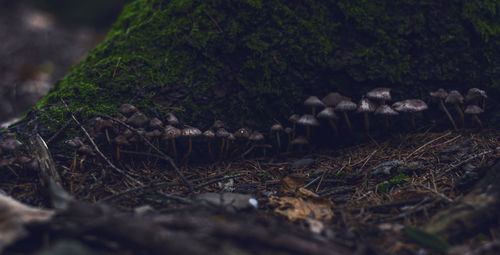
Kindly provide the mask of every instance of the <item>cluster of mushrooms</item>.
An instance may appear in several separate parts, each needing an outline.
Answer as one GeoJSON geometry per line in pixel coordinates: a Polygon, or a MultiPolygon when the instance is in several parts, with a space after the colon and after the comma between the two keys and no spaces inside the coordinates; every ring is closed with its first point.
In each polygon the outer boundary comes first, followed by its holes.
{"type": "MultiPolygon", "coordinates": [[[[365,132],[369,133],[370,128],[369,123],[369,113],[381,116],[383,120],[383,127],[386,131],[389,126],[389,118],[403,113],[408,114],[411,126],[415,129],[415,125],[414,114],[428,109],[428,105],[423,100],[417,99],[407,99],[395,102],[391,105],[387,104],[392,98],[389,88],[375,88],[363,95],[358,104],[352,101],[351,99],[336,92],[329,93],[322,100],[315,96],[310,96],[305,100],[304,105],[311,108],[311,114],[304,114],[300,116],[296,114],[291,115],[289,119],[293,124],[301,125],[306,127],[307,140],[310,140],[310,129],[321,124],[317,119],[326,119],[330,124],[335,135],[338,135],[338,130],[336,122],[339,119],[338,114],[342,114],[348,131],[352,133],[352,126],[349,115],[354,113],[363,114],[365,132]],[[316,114],[317,108],[323,109],[316,114]]],[[[477,88],[470,88],[464,98],[459,91],[453,90],[449,92],[441,88],[436,91],[430,92],[430,96],[439,102],[440,107],[444,112],[455,130],[465,125],[464,117],[464,113],[472,116],[473,120],[480,128],[483,125],[477,115],[484,111],[487,95],[485,91],[477,88]],[[455,120],[447,109],[446,105],[453,105],[459,117],[459,124],[457,125],[455,120]],[[461,109],[464,102],[468,103],[464,111],[461,109]]]]}
{"type": "Polygon", "coordinates": [[[4,168],[8,168],[12,170],[13,168],[24,169],[28,170],[29,169],[33,170],[37,168],[37,161],[31,156],[24,155],[21,150],[23,144],[18,140],[16,139],[15,134],[11,133],[5,133],[0,139],[0,169],[4,168]]]}

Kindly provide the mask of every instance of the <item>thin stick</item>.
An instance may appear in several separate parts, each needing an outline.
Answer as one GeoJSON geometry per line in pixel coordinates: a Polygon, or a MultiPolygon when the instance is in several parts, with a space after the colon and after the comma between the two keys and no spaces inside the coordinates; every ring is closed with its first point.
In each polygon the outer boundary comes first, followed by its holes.
{"type": "Polygon", "coordinates": [[[411,156],[424,148],[430,144],[438,140],[440,140],[440,139],[450,135],[451,133],[451,131],[449,131],[443,135],[428,142],[418,148],[407,156],[406,157],[405,159],[408,160],[411,156]]]}
{"type": "Polygon", "coordinates": [[[461,166],[470,162],[475,159],[483,156],[490,153],[500,150],[500,147],[496,147],[496,148],[484,151],[475,155],[473,155],[466,159],[454,165],[452,165],[447,169],[439,174],[438,177],[438,178],[456,169],[461,166]]]}
{"type": "Polygon", "coordinates": [[[61,100],[64,104],[68,112],[70,113],[71,117],[75,122],[81,129],[89,140],[94,148],[94,149],[106,162],[109,166],[117,172],[123,175],[129,179],[133,181],[142,186],[143,184],[139,181],[129,175],[124,171],[113,164],[100,150],[92,138],[83,126],[76,118],[72,113],[69,107],[64,100],[64,99],[61,98],[61,100]]]}
{"type": "Polygon", "coordinates": [[[175,164],[172,158],[167,155],[160,150],[155,146],[145,137],[136,129],[120,120],[117,119],[103,114],[98,114],[98,116],[104,117],[113,120],[129,129],[133,131],[138,135],[142,137],[144,141],[167,161],[169,162],[176,172],[177,174],[189,188],[192,192],[193,188],[191,182],[189,182],[175,164]]]}

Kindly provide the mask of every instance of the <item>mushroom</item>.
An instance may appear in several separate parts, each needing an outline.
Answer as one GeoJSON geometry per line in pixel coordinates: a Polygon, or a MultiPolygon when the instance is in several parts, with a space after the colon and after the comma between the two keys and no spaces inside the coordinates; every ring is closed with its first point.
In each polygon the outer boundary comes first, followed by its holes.
{"type": "MultiPolygon", "coordinates": [[[[257,131],[255,131],[249,136],[249,140],[254,143],[252,147],[254,147],[258,144],[262,142],[264,139],[264,138],[263,134],[257,131]]],[[[266,148],[267,147],[263,146],[263,155],[265,158],[266,154],[266,148]]]]}
{"type": "Polygon", "coordinates": [[[366,97],[370,99],[377,100],[379,101],[381,105],[384,105],[386,101],[390,101],[391,99],[390,88],[378,87],[380,88],[375,88],[370,91],[366,94],[366,97]]]}
{"type": "Polygon", "coordinates": [[[215,133],[211,130],[209,129],[202,133],[203,137],[207,140],[207,144],[209,155],[212,161],[214,160],[214,156],[211,147],[211,142],[215,137],[215,133]]]}
{"type": "Polygon", "coordinates": [[[246,141],[246,145],[243,145],[243,143],[237,143],[241,145],[242,146],[238,146],[236,151],[234,153],[241,147],[242,150],[249,146],[250,141],[248,139],[251,134],[251,130],[247,128],[243,127],[234,132],[233,134],[236,139],[237,140],[242,141],[246,141]]]}
{"type": "Polygon", "coordinates": [[[104,133],[109,144],[110,143],[111,143],[110,135],[108,130],[113,127],[113,123],[110,120],[104,119],[100,117],[96,117],[94,121],[95,121],[94,130],[96,133],[96,135],[101,133],[104,129],[104,133]]]}
{"type": "Polygon", "coordinates": [[[476,105],[468,105],[465,110],[465,114],[467,114],[472,115],[472,119],[477,123],[480,128],[484,127],[483,126],[482,123],[478,117],[477,115],[483,113],[484,111],[482,108],[476,105]]]}
{"type": "Polygon", "coordinates": [[[181,135],[185,137],[188,137],[188,149],[184,157],[184,160],[187,161],[192,151],[192,138],[195,137],[200,136],[202,133],[199,129],[191,126],[187,126],[187,127],[181,130],[181,135]]]}
{"type": "Polygon", "coordinates": [[[126,146],[130,145],[130,144],[127,138],[123,135],[118,135],[113,139],[113,143],[116,144],[116,160],[119,161],[120,161],[120,146],[126,146]]]}
{"type": "Polygon", "coordinates": [[[216,137],[220,138],[221,140],[221,145],[219,155],[219,159],[222,159],[224,153],[224,149],[226,141],[226,139],[230,136],[231,132],[230,134],[226,129],[221,127],[216,132],[216,137]]]}
{"type": "Polygon", "coordinates": [[[212,125],[212,129],[217,130],[221,128],[225,128],[225,125],[223,121],[219,120],[215,120],[213,124],[212,125]]]}
{"type": "Polygon", "coordinates": [[[304,101],[304,105],[312,108],[312,115],[316,115],[316,107],[323,107],[325,106],[323,102],[316,96],[310,96],[304,101]]]}
{"type": "Polygon", "coordinates": [[[338,130],[334,120],[337,119],[338,119],[338,117],[332,107],[327,107],[322,110],[322,111],[318,113],[317,117],[319,118],[328,119],[329,122],[335,135],[338,136],[338,130]]]}
{"type": "Polygon", "coordinates": [[[171,125],[167,125],[164,130],[164,132],[162,138],[165,140],[171,140],[172,144],[173,152],[175,158],[178,156],[176,146],[175,139],[181,136],[181,130],[171,125]]]}
{"type": "Polygon", "coordinates": [[[178,125],[179,123],[179,121],[177,117],[172,113],[168,113],[166,117],[167,123],[170,125],[178,125]]]}
{"type": "Polygon", "coordinates": [[[120,107],[119,112],[127,117],[129,117],[133,114],[139,110],[134,106],[130,104],[122,104],[120,107]]]}
{"type": "Polygon", "coordinates": [[[387,131],[389,127],[388,116],[395,116],[400,114],[389,106],[384,104],[384,105],[379,106],[375,111],[374,114],[377,115],[382,115],[383,117],[384,129],[387,131]]]}
{"type": "Polygon", "coordinates": [[[142,113],[138,111],[131,115],[127,120],[127,123],[133,126],[138,128],[141,127],[145,127],[146,124],[149,123],[149,120],[147,116],[142,113]]]}
{"type": "Polygon", "coordinates": [[[357,107],[357,105],[353,102],[349,100],[343,100],[336,105],[335,110],[336,111],[338,111],[343,112],[347,127],[348,127],[349,132],[352,132],[352,125],[349,119],[347,112],[355,111],[357,107]]]}
{"type": "Polygon", "coordinates": [[[369,118],[368,114],[375,111],[376,109],[375,105],[367,98],[363,97],[360,101],[357,107],[357,113],[363,113],[364,117],[364,125],[365,133],[368,134],[369,134],[369,118]]]}
{"type": "Polygon", "coordinates": [[[453,127],[456,130],[458,130],[458,128],[454,120],[446,107],[444,103],[444,100],[447,98],[448,94],[443,88],[439,88],[437,91],[431,92],[429,93],[431,97],[436,98],[438,99],[440,104],[440,108],[444,111],[453,127]]]}
{"type": "Polygon", "coordinates": [[[320,124],[318,121],[313,115],[309,114],[304,114],[297,120],[297,124],[302,125],[306,127],[306,134],[309,139],[310,139],[311,135],[311,127],[315,126],[319,126],[320,124]]]}
{"type": "Polygon", "coordinates": [[[297,114],[292,114],[289,118],[288,120],[292,123],[292,129],[293,133],[292,136],[295,137],[296,128],[296,124],[298,120],[301,117],[297,114]]]}
{"type": "Polygon", "coordinates": [[[307,145],[309,144],[308,140],[304,137],[303,136],[299,136],[297,137],[293,140],[291,141],[291,145],[294,146],[294,145],[298,145],[299,149],[299,152],[302,152],[302,149],[303,145],[307,145]]]}
{"type": "Polygon", "coordinates": [[[463,96],[456,90],[451,90],[445,100],[445,103],[453,104],[458,115],[459,115],[460,121],[460,125],[463,126],[464,126],[464,115],[459,105],[459,104],[463,104],[464,100],[463,96]]]}
{"type": "Polygon", "coordinates": [[[280,132],[283,131],[284,128],[283,127],[280,123],[276,123],[270,127],[271,132],[275,132],[276,134],[277,143],[278,149],[278,155],[281,150],[280,132]]]}
{"type": "Polygon", "coordinates": [[[468,102],[473,101],[474,104],[479,105],[478,99],[482,99],[482,105],[481,107],[484,111],[485,109],[487,95],[485,91],[478,88],[470,88],[467,93],[465,99],[468,102]]]}
{"type": "Polygon", "coordinates": [[[163,122],[159,119],[155,117],[151,119],[149,123],[149,127],[150,127],[154,129],[163,129],[163,122]]]}
{"type": "Polygon", "coordinates": [[[337,104],[341,102],[341,101],[348,100],[348,101],[352,99],[349,98],[344,96],[339,93],[335,92],[332,92],[323,97],[322,102],[326,105],[324,106],[335,108],[337,104]]]}
{"type": "Polygon", "coordinates": [[[406,100],[395,102],[392,106],[393,109],[399,112],[405,112],[409,113],[411,126],[414,130],[416,127],[414,117],[414,113],[420,112],[425,110],[429,108],[428,107],[427,104],[423,101],[419,99],[406,99],[406,100]]]}
{"type": "Polygon", "coordinates": [[[3,141],[0,142],[0,146],[4,151],[8,152],[12,152],[18,149],[22,146],[22,143],[17,140],[14,133],[7,133],[4,138],[3,141]]]}

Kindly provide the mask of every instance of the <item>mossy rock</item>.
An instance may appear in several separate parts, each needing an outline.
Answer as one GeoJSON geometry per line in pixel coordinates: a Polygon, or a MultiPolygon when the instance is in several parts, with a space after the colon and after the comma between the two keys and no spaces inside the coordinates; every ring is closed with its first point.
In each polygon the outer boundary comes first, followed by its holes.
{"type": "MultiPolygon", "coordinates": [[[[173,110],[183,122],[206,129],[215,119],[222,119],[235,128],[245,124],[265,131],[274,120],[284,121],[293,112],[304,112],[300,105],[308,94],[323,95],[330,91],[338,91],[357,99],[370,88],[380,86],[392,86],[396,98],[418,97],[428,99],[428,92],[438,87],[464,91],[470,87],[479,87],[487,90],[493,98],[499,95],[500,81],[500,32],[500,1],[482,1],[472,4],[465,0],[424,2],[411,0],[393,2],[340,0],[316,1],[305,0],[283,1],[162,0],[136,0],[126,6],[104,41],[88,54],[84,61],[74,67],[32,111],[44,113],[27,116],[40,116],[49,133],[54,132],[68,119],[61,116],[61,98],[67,101],[73,111],[82,107],[81,117],[89,117],[96,113],[115,114],[122,103],[132,103],[150,116],[162,116],[173,110]]],[[[491,109],[498,106],[490,104],[491,109]]]]}

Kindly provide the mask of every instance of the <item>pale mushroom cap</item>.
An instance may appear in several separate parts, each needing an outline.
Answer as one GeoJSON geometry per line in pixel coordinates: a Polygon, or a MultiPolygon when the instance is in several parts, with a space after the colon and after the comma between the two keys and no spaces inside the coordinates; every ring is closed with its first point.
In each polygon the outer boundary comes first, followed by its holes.
{"type": "Polygon", "coordinates": [[[149,125],[152,128],[163,128],[163,122],[159,119],[155,117],[150,120],[149,125]]]}
{"type": "Polygon", "coordinates": [[[287,134],[291,134],[293,131],[294,130],[290,127],[286,127],[284,130],[285,133],[287,134]]]}
{"type": "Polygon", "coordinates": [[[464,113],[467,114],[474,114],[474,115],[483,113],[485,111],[482,108],[476,105],[468,105],[465,110],[464,113]]]}
{"type": "Polygon", "coordinates": [[[202,135],[205,137],[209,138],[213,138],[215,137],[215,133],[211,130],[207,130],[205,131],[204,131],[202,135]]]}
{"type": "Polygon", "coordinates": [[[226,138],[230,136],[230,134],[227,130],[223,128],[219,128],[216,132],[216,137],[226,138]]]}
{"type": "Polygon", "coordinates": [[[334,107],[339,103],[344,100],[350,100],[350,98],[344,96],[339,93],[335,92],[332,92],[330,93],[324,97],[323,97],[322,101],[326,106],[330,107],[334,107]]]}
{"type": "Polygon", "coordinates": [[[324,106],[324,103],[316,96],[310,96],[304,101],[304,105],[306,106],[313,107],[320,107],[324,106]]]}
{"type": "Polygon", "coordinates": [[[119,135],[117,136],[113,139],[113,142],[118,145],[129,145],[128,139],[124,136],[123,135],[119,135]]]}
{"type": "Polygon", "coordinates": [[[83,142],[80,137],[75,137],[72,139],[66,140],[65,143],[66,144],[71,147],[73,148],[77,148],[81,146],[83,143],[83,142]]]}
{"type": "Polygon", "coordinates": [[[376,110],[376,106],[367,98],[362,98],[359,103],[357,107],[357,112],[360,113],[369,112],[373,112],[376,110]]]}
{"type": "Polygon", "coordinates": [[[406,99],[406,100],[395,102],[392,106],[393,109],[399,112],[419,112],[428,109],[428,105],[423,101],[419,99],[406,99]]]}
{"type": "Polygon", "coordinates": [[[149,121],[148,117],[142,113],[138,111],[132,115],[132,116],[127,119],[127,123],[135,127],[144,127],[149,121]]]}
{"type": "Polygon", "coordinates": [[[463,104],[464,98],[457,90],[451,90],[445,100],[445,103],[454,104],[463,104]]]}
{"type": "Polygon", "coordinates": [[[272,125],[270,129],[272,131],[282,131],[284,129],[282,125],[278,123],[277,123],[273,125],[272,125]]]}
{"type": "Polygon", "coordinates": [[[465,99],[468,102],[477,99],[487,98],[487,95],[485,91],[478,88],[470,88],[467,93],[465,99]]]}
{"type": "Polygon", "coordinates": [[[376,109],[374,114],[377,115],[382,115],[391,116],[398,115],[400,114],[389,106],[387,105],[381,105],[376,109]]]}
{"type": "Polygon", "coordinates": [[[353,102],[349,100],[343,100],[336,105],[335,110],[338,111],[344,112],[348,112],[356,110],[357,106],[356,103],[353,102]]]}
{"type": "Polygon", "coordinates": [[[309,144],[308,140],[304,137],[303,136],[299,136],[297,137],[291,141],[291,144],[294,145],[304,145],[309,144]]]}
{"type": "Polygon", "coordinates": [[[248,139],[251,133],[249,129],[247,128],[241,128],[237,130],[234,134],[235,137],[238,138],[248,139]]]}
{"type": "Polygon", "coordinates": [[[169,125],[165,127],[163,137],[166,139],[173,139],[177,138],[181,136],[181,130],[171,125],[169,125]]]}
{"type": "Polygon", "coordinates": [[[194,137],[199,136],[203,133],[199,129],[194,127],[189,126],[181,130],[181,135],[187,137],[194,137]]]}
{"type": "Polygon", "coordinates": [[[259,132],[257,131],[255,131],[250,135],[249,140],[259,142],[257,141],[261,141],[264,140],[264,136],[259,132]]]}
{"type": "Polygon", "coordinates": [[[171,125],[175,125],[179,124],[179,120],[178,119],[173,113],[169,113],[168,115],[167,113],[166,119],[168,124],[171,125]]]}
{"type": "Polygon", "coordinates": [[[377,100],[388,101],[392,99],[391,97],[390,90],[392,89],[388,88],[384,88],[382,87],[380,88],[375,88],[368,92],[366,95],[368,98],[377,100]]]}
{"type": "Polygon", "coordinates": [[[122,104],[120,107],[119,112],[126,116],[129,116],[138,111],[138,109],[134,106],[130,104],[122,104]]]}
{"type": "Polygon", "coordinates": [[[338,117],[335,112],[333,108],[331,107],[327,107],[320,112],[317,115],[318,118],[334,119],[338,119],[338,117]]]}
{"type": "Polygon", "coordinates": [[[298,114],[292,114],[289,118],[288,120],[293,123],[297,122],[300,117],[298,114]]]}
{"type": "Polygon", "coordinates": [[[448,95],[448,92],[442,88],[439,88],[439,89],[433,92],[431,92],[428,94],[432,97],[442,99],[444,100],[448,95]]]}
{"type": "Polygon", "coordinates": [[[320,124],[319,122],[313,115],[309,114],[304,114],[298,119],[297,124],[307,126],[319,126],[320,124]]]}
{"type": "Polygon", "coordinates": [[[213,124],[212,123],[212,128],[216,130],[222,128],[226,127],[225,126],[225,123],[221,120],[215,120],[213,124]]]}

